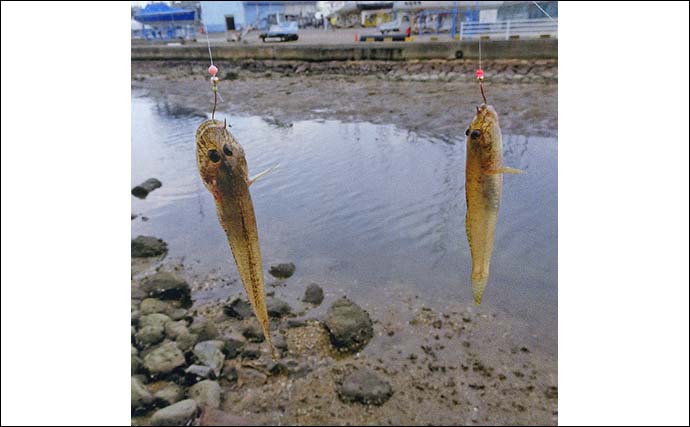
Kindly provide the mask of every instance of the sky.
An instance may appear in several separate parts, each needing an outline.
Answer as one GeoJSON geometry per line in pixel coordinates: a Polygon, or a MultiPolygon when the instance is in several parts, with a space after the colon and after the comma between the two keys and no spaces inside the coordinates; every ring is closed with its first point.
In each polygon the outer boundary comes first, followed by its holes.
{"type": "MultiPolygon", "coordinates": [[[[132,1],[130,2],[132,6],[138,6],[143,7],[147,4],[149,3],[153,3],[153,1],[132,1]]],[[[169,4],[172,2],[168,1],[162,1],[162,3],[166,3],[169,4]]]]}

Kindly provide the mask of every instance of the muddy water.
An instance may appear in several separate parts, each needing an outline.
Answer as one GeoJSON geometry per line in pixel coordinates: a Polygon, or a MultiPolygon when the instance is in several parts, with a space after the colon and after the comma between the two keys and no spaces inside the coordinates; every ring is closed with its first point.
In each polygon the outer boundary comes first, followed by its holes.
{"type": "MultiPolygon", "coordinates": [[[[227,117],[233,133],[245,148],[251,175],[280,162],[280,168],[251,186],[266,271],[272,263],[292,261],[298,266],[292,283],[320,283],[327,294],[344,295],[369,306],[397,305],[394,288],[417,295],[424,304],[442,308],[447,302],[471,304],[470,256],[465,234],[464,162],[465,158],[464,132],[456,132],[457,137],[439,137],[408,131],[392,125],[316,120],[282,123],[253,116],[230,116],[221,111],[217,117],[227,117]]],[[[557,139],[525,135],[504,135],[505,165],[526,170],[526,175],[506,175],[490,281],[482,303],[488,308],[504,312],[526,326],[529,338],[555,357],[557,332],[557,139]]],[[[154,235],[169,242],[169,256],[200,272],[211,271],[228,284],[195,293],[200,302],[241,293],[225,236],[217,220],[213,200],[199,179],[195,161],[194,132],[203,118],[156,103],[151,98],[132,99],[132,187],[150,177],[161,179],[163,186],[143,200],[132,198],[132,212],[143,216],[132,221],[132,235],[154,235]]],[[[297,298],[305,287],[294,285],[280,290],[297,298]]]]}

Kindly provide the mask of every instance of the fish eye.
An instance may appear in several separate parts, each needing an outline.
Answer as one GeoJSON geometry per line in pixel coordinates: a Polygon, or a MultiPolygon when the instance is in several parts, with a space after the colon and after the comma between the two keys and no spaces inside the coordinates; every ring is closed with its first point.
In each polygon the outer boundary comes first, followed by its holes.
{"type": "Polygon", "coordinates": [[[222,149],[225,155],[228,156],[232,156],[232,152],[227,144],[225,145],[224,145],[222,149]]]}
{"type": "Polygon", "coordinates": [[[476,139],[481,135],[481,131],[479,130],[475,130],[471,132],[471,138],[476,139]]]}
{"type": "Polygon", "coordinates": [[[208,151],[209,159],[214,163],[218,163],[220,160],[221,159],[219,154],[217,150],[213,149],[212,149],[208,151]]]}
{"type": "Polygon", "coordinates": [[[465,134],[467,137],[469,134],[470,130],[471,129],[467,128],[465,134]]]}

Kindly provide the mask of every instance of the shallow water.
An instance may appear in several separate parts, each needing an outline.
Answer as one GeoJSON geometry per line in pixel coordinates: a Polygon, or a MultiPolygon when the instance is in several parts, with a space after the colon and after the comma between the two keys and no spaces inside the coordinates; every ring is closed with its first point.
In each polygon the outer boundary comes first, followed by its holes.
{"type": "MultiPolygon", "coordinates": [[[[281,167],[251,186],[266,271],[272,263],[292,261],[298,266],[294,281],[321,283],[327,291],[349,295],[353,300],[389,304],[380,288],[392,283],[413,290],[426,304],[442,306],[445,301],[465,301],[471,305],[470,256],[464,228],[465,202],[464,188],[465,128],[458,127],[456,136],[446,138],[410,132],[391,125],[310,120],[284,124],[258,117],[227,116],[233,133],[245,149],[251,176],[279,162],[281,167]]],[[[504,135],[505,165],[526,170],[524,175],[506,175],[490,278],[482,305],[505,312],[528,324],[537,339],[546,341],[555,355],[557,331],[557,138],[504,135]]],[[[218,222],[212,197],[202,184],[196,166],[194,139],[196,128],[203,119],[157,104],[149,98],[132,98],[132,187],[153,176],[164,183],[143,201],[132,197],[132,212],[149,218],[132,220],[132,235],[154,235],[168,242],[171,257],[181,258],[201,271],[214,270],[224,277],[237,278],[225,235],[218,222]]],[[[227,117],[221,110],[216,117],[227,117]]]]}

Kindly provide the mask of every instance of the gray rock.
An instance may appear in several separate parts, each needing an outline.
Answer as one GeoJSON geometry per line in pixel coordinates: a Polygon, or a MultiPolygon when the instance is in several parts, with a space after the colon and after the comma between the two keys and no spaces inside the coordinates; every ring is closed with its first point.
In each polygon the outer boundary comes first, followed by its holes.
{"type": "Polygon", "coordinates": [[[250,360],[254,360],[260,358],[261,354],[261,353],[260,349],[254,346],[248,346],[242,351],[241,356],[244,359],[250,360]]]}
{"type": "Polygon", "coordinates": [[[161,187],[162,183],[155,178],[150,178],[143,183],[134,187],[131,191],[131,194],[138,198],[143,199],[152,191],[160,187],[161,187]]]}
{"type": "Polygon", "coordinates": [[[150,420],[151,425],[156,426],[186,426],[195,417],[197,410],[197,403],[192,399],[186,399],[159,410],[154,413],[150,420]]]}
{"type": "Polygon", "coordinates": [[[305,293],[302,301],[316,305],[320,305],[324,298],[323,289],[318,285],[313,283],[308,285],[305,291],[305,293]]]}
{"type": "Polygon", "coordinates": [[[278,298],[270,297],[266,299],[266,304],[268,315],[271,317],[278,318],[290,314],[292,310],[289,304],[283,300],[278,298]]]}
{"type": "Polygon", "coordinates": [[[381,405],[387,401],[393,393],[390,383],[380,377],[368,368],[359,368],[344,377],[340,384],[336,388],[339,398],[345,402],[358,402],[369,405],[381,405]]]}
{"type": "Polygon", "coordinates": [[[203,380],[191,387],[188,392],[188,396],[195,401],[200,408],[208,407],[216,409],[220,407],[221,390],[218,382],[209,380],[203,380]]]}
{"type": "Polygon", "coordinates": [[[140,369],[142,365],[142,361],[140,357],[136,356],[132,355],[134,356],[131,356],[131,374],[133,375],[137,373],[140,369]]]}
{"type": "Polygon", "coordinates": [[[225,350],[227,358],[231,359],[236,357],[243,349],[245,345],[244,341],[234,338],[230,338],[225,341],[225,350]]]}
{"type": "Polygon", "coordinates": [[[185,308],[191,306],[191,290],[189,284],[183,279],[169,272],[160,271],[143,279],[140,286],[142,291],[151,297],[166,300],[176,300],[181,302],[185,308]]]}
{"type": "Polygon", "coordinates": [[[204,342],[207,342],[209,345],[213,346],[223,353],[225,353],[226,347],[226,341],[218,339],[214,340],[208,340],[204,342]]]}
{"type": "Polygon", "coordinates": [[[280,333],[272,337],[272,342],[275,348],[282,352],[286,352],[288,349],[287,342],[282,334],[281,335],[280,333]]]}
{"type": "Polygon", "coordinates": [[[140,235],[131,241],[131,257],[138,258],[155,257],[167,253],[167,243],[160,239],[152,236],[142,236],[140,235]]]}
{"type": "Polygon", "coordinates": [[[367,312],[347,298],[344,297],[334,302],[327,313],[324,324],[330,335],[331,343],[340,350],[355,351],[359,350],[364,347],[373,336],[373,327],[372,322],[367,312]]]}
{"type": "Polygon", "coordinates": [[[291,277],[294,273],[295,269],[295,265],[292,263],[283,263],[275,265],[270,267],[269,272],[272,275],[277,278],[287,278],[291,277]]]}
{"type": "MultiPolygon", "coordinates": [[[[218,342],[210,341],[203,341],[195,345],[193,352],[196,357],[202,365],[209,366],[214,372],[216,376],[219,376],[225,359],[225,356],[219,348],[218,342]]],[[[223,347],[224,343],[220,341],[220,347],[223,347]]]]}
{"type": "Polygon", "coordinates": [[[131,322],[133,325],[138,323],[139,320],[141,316],[141,312],[138,310],[132,310],[131,313],[131,322]]]}
{"type": "Polygon", "coordinates": [[[132,345],[131,346],[131,356],[137,356],[138,354],[138,352],[137,348],[132,345]]]}
{"type": "Polygon", "coordinates": [[[186,331],[177,336],[176,341],[177,344],[180,349],[185,352],[191,350],[197,342],[199,337],[197,334],[193,334],[186,331]]]}
{"type": "Polygon", "coordinates": [[[163,340],[164,336],[164,327],[157,325],[152,325],[141,328],[135,335],[135,339],[137,344],[140,348],[146,348],[159,343],[163,340]]]}
{"type": "Polygon", "coordinates": [[[147,407],[153,403],[153,396],[149,392],[141,381],[135,377],[131,377],[131,407],[132,411],[137,412],[144,411],[147,407]]]}
{"type": "Polygon", "coordinates": [[[185,371],[186,376],[188,383],[195,383],[203,379],[215,378],[214,372],[212,368],[208,366],[195,364],[188,367],[185,371]]]}
{"type": "Polygon", "coordinates": [[[154,313],[148,315],[142,316],[139,321],[139,328],[144,328],[150,326],[159,326],[164,328],[167,323],[172,320],[166,315],[159,313],[154,313]]]}
{"type": "Polygon", "coordinates": [[[175,308],[177,309],[172,309],[168,314],[171,318],[172,319],[177,321],[178,320],[184,319],[187,315],[187,310],[186,310],[182,308],[175,308]]]}
{"type": "Polygon", "coordinates": [[[171,321],[165,324],[165,333],[168,338],[175,340],[179,336],[185,333],[189,333],[186,322],[182,320],[178,321],[171,321]]]}
{"type": "Polygon", "coordinates": [[[148,371],[154,374],[159,373],[164,373],[169,372],[185,364],[185,359],[184,355],[175,342],[166,342],[149,352],[144,358],[144,365],[148,371]]]}
{"type": "Polygon", "coordinates": [[[242,335],[250,342],[263,342],[265,338],[263,334],[262,330],[256,321],[254,321],[249,323],[244,327],[242,331],[242,335]]]}
{"type": "Polygon", "coordinates": [[[253,311],[251,305],[247,301],[237,298],[229,304],[224,306],[223,310],[226,315],[230,317],[240,319],[240,320],[251,317],[253,315],[253,311]]]}
{"type": "Polygon", "coordinates": [[[168,315],[174,309],[168,302],[153,298],[146,298],[141,302],[140,307],[140,311],[142,315],[147,315],[155,313],[160,313],[168,315]]]}
{"type": "Polygon", "coordinates": [[[140,301],[147,297],[148,295],[143,291],[138,283],[133,281],[132,284],[131,291],[131,295],[132,301],[136,301],[134,300],[140,301]]]}
{"type": "Polygon", "coordinates": [[[131,326],[131,337],[134,337],[136,333],[136,330],[134,326],[131,326]]]}
{"type": "Polygon", "coordinates": [[[200,341],[213,340],[217,338],[219,334],[217,329],[213,323],[208,321],[204,317],[199,317],[194,319],[193,323],[189,327],[190,333],[198,335],[200,341]]]}
{"type": "Polygon", "coordinates": [[[157,404],[167,405],[171,405],[183,399],[184,395],[184,389],[180,385],[170,382],[165,382],[163,386],[158,389],[153,395],[154,398],[157,404]]]}

